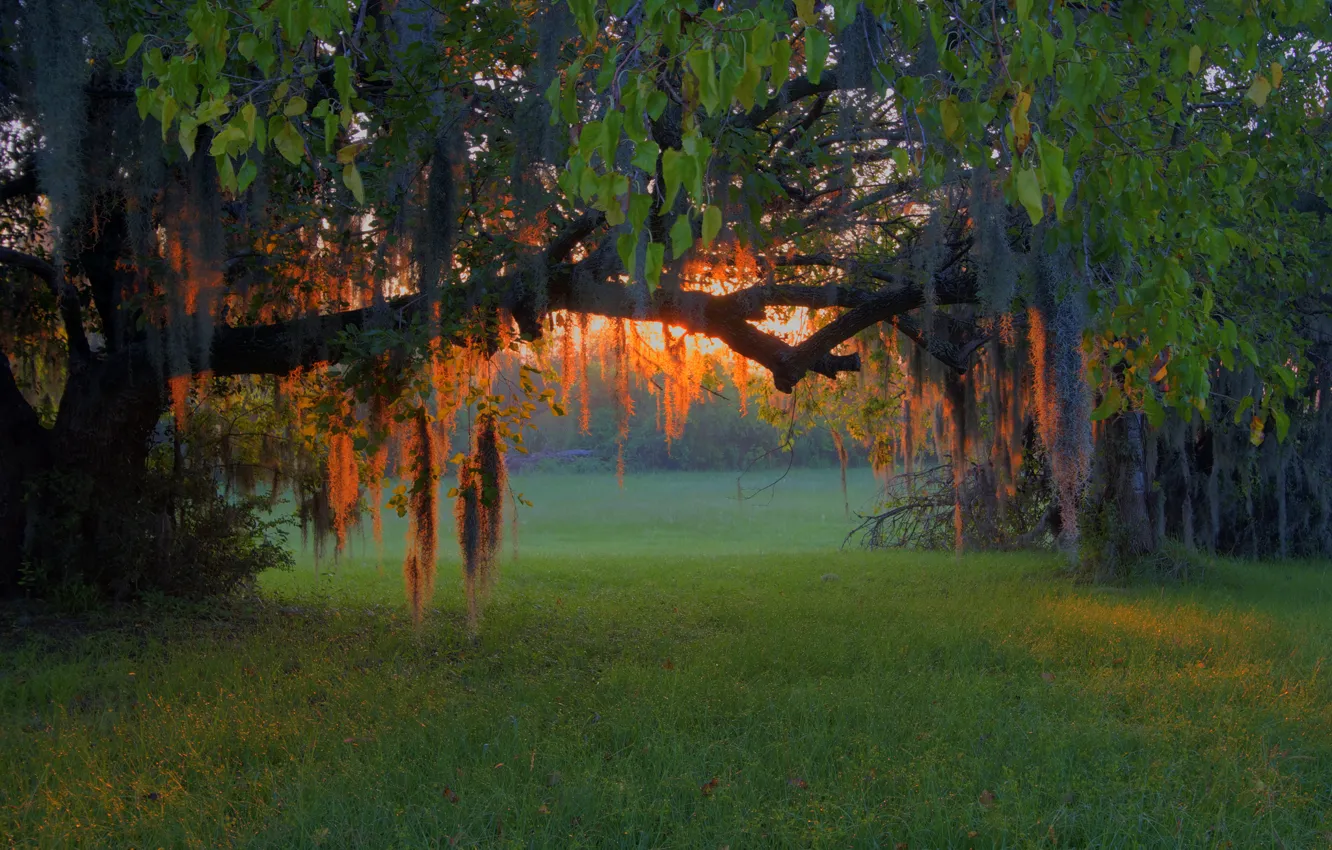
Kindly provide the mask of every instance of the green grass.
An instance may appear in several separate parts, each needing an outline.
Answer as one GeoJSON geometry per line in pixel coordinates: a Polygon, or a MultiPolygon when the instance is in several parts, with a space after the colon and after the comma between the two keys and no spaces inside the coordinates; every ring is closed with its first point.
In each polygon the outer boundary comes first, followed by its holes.
{"type": "MultiPolygon", "coordinates": [[[[1180,588],[1095,589],[1068,584],[1051,557],[878,554],[835,550],[845,532],[835,474],[803,472],[781,485],[769,505],[735,504],[733,478],[701,475],[630,478],[622,495],[607,477],[518,479],[537,507],[524,516],[520,560],[506,563],[476,646],[464,639],[456,566],[443,566],[435,606],[421,627],[410,624],[393,562],[379,572],[373,553],[265,579],[270,602],[241,605],[201,620],[164,614],[77,636],[44,630],[0,652],[0,836],[19,846],[198,847],[900,847],[1329,847],[1332,825],[1332,575],[1326,565],[1219,565],[1203,584],[1180,588]]],[[[853,506],[870,495],[871,481],[853,476],[853,506]]],[[[390,526],[388,559],[400,552],[401,526],[390,526]]]]}

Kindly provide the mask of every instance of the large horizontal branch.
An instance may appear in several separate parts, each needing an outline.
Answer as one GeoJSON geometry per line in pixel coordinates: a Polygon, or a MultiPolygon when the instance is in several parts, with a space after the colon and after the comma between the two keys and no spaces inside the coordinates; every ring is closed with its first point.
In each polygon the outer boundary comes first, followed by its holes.
{"type": "MultiPolygon", "coordinates": [[[[623,284],[618,257],[603,245],[576,262],[552,261],[544,274],[545,286],[538,295],[528,274],[512,273],[484,280],[478,274],[469,284],[495,296],[514,315],[526,336],[539,336],[544,315],[557,310],[616,319],[660,322],[720,340],[736,353],[770,370],[777,390],[788,392],[810,372],[831,377],[861,368],[858,354],[835,354],[835,349],[864,329],[880,322],[891,322],[949,368],[964,372],[977,343],[966,338],[960,343],[933,339],[937,335],[957,337],[945,323],[923,331],[904,315],[926,304],[927,294],[913,276],[902,272],[908,261],[862,263],[828,257],[827,264],[850,271],[853,283],[824,285],[760,284],[725,294],[660,287],[650,297],[643,287],[623,284]],[[794,345],[755,326],[772,307],[838,308],[844,312],[794,345]]],[[[216,375],[283,374],[319,363],[337,362],[348,354],[341,343],[343,332],[373,326],[404,328],[428,314],[424,296],[404,296],[386,305],[249,327],[220,327],[214,332],[209,368],[216,375]]],[[[935,274],[933,299],[939,305],[975,302],[975,280],[956,259],[966,248],[959,242],[954,257],[935,274]]],[[[454,298],[446,289],[442,314],[447,327],[464,328],[474,303],[459,289],[454,298]]],[[[570,244],[590,235],[599,222],[582,220],[570,229],[546,258],[567,257],[570,244]]]]}
{"type": "Polygon", "coordinates": [[[369,307],[332,314],[311,316],[261,325],[239,327],[221,326],[214,331],[207,370],[218,376],[255,375],[285,375],[297,370],[325,363],[337,363],[347,354],[340,339],[343,333],[373,326],[406,327],[426,314],[426,299],[418,294],[397,298],[385,307],[369,307]]]}

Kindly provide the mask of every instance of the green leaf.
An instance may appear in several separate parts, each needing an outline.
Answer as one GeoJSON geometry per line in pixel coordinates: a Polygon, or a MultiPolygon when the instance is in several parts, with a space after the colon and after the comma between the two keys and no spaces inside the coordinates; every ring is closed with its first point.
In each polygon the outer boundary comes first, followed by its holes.
{"type": "Polygon", "coordinates": [[[209,152],[210,156],[217,156],[227,152],[228,145],[234,141],[246,141],[244,130],[240,127],[230,123],[213,137],[209,152]]]}
{"type": "Polygon", "coordinates": [[[1296,375],[1292,370],[1283,366],[1276,366],[1272,370],[1276,375],[1283,385],[1288,394],[1294,394],[1296,387],[1296,375]]]}
{"type": "Polygon", "coordinates": [[[1143,395],[1143,408],[1149,422],[1155,429],[1163,426],[1166,420],[1166,411],[1156,397],[1155,393],[1149,390],[1143,395]]]}
{"type": "Polygon", "coordinates": [[[1019,22],[1024,22],[1029,18],[1032,4],[1032,0],[1017,0],[1016,7],[1017,17],[1019,22]]]}
{"type": "Polygon", "coordinates": [[[616,245],[618,254],[626,273],[633,275],[634,271],[633,256],[635,252],[638,240],[638,232],[622,233],[617,239],[616,245]]]}
{"type": "Polygon", "coordinates": [[[258,172],[257,164],[252,160],[247,158],[237,175],[237,192],[241,193],[245,192],[257,176],[258,172]]]}
{"type": "Polygon", "coordinates": [[[616,73],[618,60],[619,44],[615,44],[607,55],[603,56],[601,60],[601,66],[595,81],[596,92],[605,92],[610,86],[616,73]]]}
{"type": "Polygon", "coordinates": [[[304,154],[304,145],[298,132],[289,120],[282,118],[278,131],[272,134],[272,140],[279,153],[293,165],[298,164],[302,161],[304,154]]]}
{"type": "Polygon", "coordinates": [[[1233,418],[1234,424],[1238,425],[1241,424],[1245,412],[1253,405],[1254,401],[1252,395],[1247,395],[1241,399],[1233,418]]]}
{"type": "Polygon", "coordinates": [[[697,90],[701,102],[710,114],[715,112],[720,104],[720,96],[717,83],[714,54],[711,50],[697,49],[689,52],[686,56],[686,61],[697,82],[697,90]]]}
{"type": "Polygon", "coordinates": [[[674,259],[678,259],[692,247],[693,241],[693,236],[688,213],[677,216],[670,232],[674,259]]]}
{"type": "Polygon", "coordinates": [[[702,222],[702,240],[705,247],[710,247],[722,227],[723,219],[721,208],[715,205],[708,205],[704,211],[702,222]]]}
{"type": "Polygon", "coordinates": [[[1188,56],[1188,69],[1190,74],[1195,76],[1199,73],[1202,54],[1201,46],[1195,44],[1190,48],[1188,56]]]}
{"type": "Polygon", "coordinates": [[[237,48],[242,57],[248,61],[253,60],[259,41],[258,37],[252,32],[245,32],[238,37],[237,44],[237,48]]]}
{"type": "Polygon", "coordinates": [[[1063,220],[1064,207],[1073,189],[1072,177],[1064,163],[1064,151],[1043,136],[1037,141],[1041,157],[1041,174],[1047,191],[1054,196],[1056,216],[1063,220]]]}
{"type": "Polygon", "coordinates": [[[240,118],[244,125],[247,141],[254,142],[256,135],[257,110],[253,103],[246,103],[240,111],[240,118]]]}
{"type": "Polygon", "coordinates": [[[735,88],[735,96],[745,110],[749,110],[753,108],[755,100],[755,92],[761,77],[759,66],[752,54],[746,56],[744,72],[735,88]]]}
{"type": "Polygon", "coordinates": [[[961,144],[962,140],[961,135],[962,124],[958,101],[956,96],[949,96],[940,103],[940,114],[945,137],[956,144],[961,144]]]}
{"type": "Polygon", "coordinates": [[[1033,225],[1038,224],[1043,216],[1042,196],[1036,171],[1029,168],[1021,168],[1014,173],[1014,187],[1019,201],[1027,211],[1033,225]]]}
{"type": "Polygon", "coordinates": [[[636,232],[641,230],[651,209],[652,199],[650,195],[642,193],[632,193],[629,202],[629,220],[631,228],[636,232]]]}
{"type": "Polygon", "coordinates": [[[1254,366],[1259,366],[1260,364],[1258,355],[1252,344],[1248,340],[1241,338],[1238,342],[1238,346],[1242,352],[1254,366]]]}
{"type": "Polygon", "coordinates": [[[192,158],[195,150],[198,126],[198,122],[190,116],[182,116],[179,127],[178,140],[187,158],[192,158]]]}
{"type": "Polygon", "coordinates": [[[770,82],[775,89],[779,89],[788,79],[790,71],[790,62],[792,50],[789,42],[784,40],[773,43],[770,82]]]}
{"type": "Polygon", "coordinates": [[[295,117],[304,114],[308,105],[306,100],[300,96],[294,96],[288,101],[283,110],[283,114],[288,117],[295,117]]]}
{"type": "Polygon", "coordinates": [[[805,30],[807,75],[811,83],[816,85],[820,82],[829,52],[829,40],[826,34],[816,27],[807,27],[805,30]]]}
{"type": "Polygon", "coordinates": [[[1290,424],[1290,419],[1286,412],[1279,406],[1273,406],[1270,411],[1274,421],[1278,442],[1284,442],[1289,430],[1290,424]]]}
{"type": "Polygon", "coordinates": [[[228,106],[224,101],[216,99],[212,99],[207,101],[200,103],[193,113],[196,120],[200,123],[208,123],[226,114],[228,110],[228,106]]]}
{"type": "Polygon", "coordinates": [[[349,58],[343,54],[334,58],[334,86],[343,102],[350,101],[354,94],[351,79],[351,72],[349,58]]]}
{"type": "Polygon", "coordinates": [[[660,154],[660,147],[654,142],[649,140],[636,145],[631,164],[651,174],[655,173],[657,160],[660,154]]]}
{"type": "Polygon", "coordinates": [[[326,153],[332,153],[337,134],[339,123],[339,118],[330,112],[324,116],[323,121],[324,148],[326,153]]]}
{"type": "Polygon", "coordinates": [[[1106,419],[1120,411],[1122,407],[1123,397],[1118,384],[1112,383],[1106,392],[1101,403],[1091,414],[1091,421],[1100,421],[1106,419]]]}
{"type": "Polygon", "coordinates": [[[225,154],[215,155],[215,163],[220,185],[226,191],[232,192],[236,191],[237,179],[230,157],[225,154]]]}
{"type": "Polygon", "coordinates": [[[1252,157],[1248,157],[1245,162],[1243,171],[1239,182],[1241,186],[1247,186],[1253,179],[1256,175],[1258,167],[1258,161],[1252,157]]]}
{"type": "Polygon", "coordinates": [[[894,168],[894,175],[899,177],[904,177],[910,173],[910,162],[909,157],[905,149],[899,147],[892,151],[891,156],[894,168]]]}
{"type": "Polygon", "coordinates": [[[123,65],[127,63],[137,52],[141,46],[145,38],[144,33],[135,33],[128,40],[125,53],[122,57],[116,64],[123,65]]]}
{"type": "Polygon", "coordinates": [[[646,257],[647,263],[646,276],[649,292],[653,292],[659,285],[664,262],[665,244],[653,241],[646,246],[646,257]]]}
{"type": "Polygon", "coordinates": [[[655,121],[659,119],[664,112],[668,102],[667,94],[659,90],[654,90],[647,96],[647,111],[650,118],[655,121]]]}
{"type": "Polygon", "coordinates": [[[670,209],[678,191],[686,178],[688,165],[692,160],[680,151],[673,149],[667,149],[661,153],[662,172],[666,188],[666,194],[663,207],[666,211],[670,209]]]}
{"type": "Polygon", "coordinates": [[[579,154],[586,160],[590,162],[593,153],[601,148],[605,137],[605,129],[602,121],[591,121],[584,125],[580,133],[578,148],[579,154]]]}
{"type": "Polygon", "coordinates": [[[619,111],[609,111],[603,120],[603,124],[605,128],[602,141],[601,152],[602,158],[607,168],[613,168],[616,160],[616,152],[619,145],[623,120],[623,113],[619,111]]]}

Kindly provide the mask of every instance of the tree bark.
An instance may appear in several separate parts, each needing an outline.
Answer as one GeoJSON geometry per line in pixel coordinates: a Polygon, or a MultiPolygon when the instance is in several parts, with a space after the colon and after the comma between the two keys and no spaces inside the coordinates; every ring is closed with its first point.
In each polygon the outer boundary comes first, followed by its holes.
{"type": "Polygon", "coordinates": [[[43,428],[13,382],[7,359],[0,368],[0,436],[6,448],[0,455],[0,593],[19,592],[24,566],[40,571],[48,583],[76,576],[114,592],[122,592],[127,579],[107,546],[145,532],[135,525],[143,516],[148,455],[152,436],[165,407],[164,393],[157,375],[131,372],[127,357],[95,361],[71,372],[62,396],[57,420],[51,429],[43,428]]]}
{"type": "Polygon", "coordinates": [[[1147,464],[1148,436],[1144,414],[1126,411],[1107,420],[1097,447],[1098,454],[1092,491],[1094,498],[1111,511],[1111,526],[1103,545],[1114,548],[1107,557],[1097,558],[1097,582],[1117,580],[1126,565],[1156,549],[1158,542],[1148,505],[1151,488],[1151,480],[1147,464]]]}
{"type": "Polygon", "coordinates": [[[22,572],[25,531],[29,521],[26,499],[27,491],[34,478],[49,465],[49,434],[40,424],[36,413],[23,396],[14,378],[8,357],[0,350],[0,594],[12,594],[18,590],[22,572]]]}

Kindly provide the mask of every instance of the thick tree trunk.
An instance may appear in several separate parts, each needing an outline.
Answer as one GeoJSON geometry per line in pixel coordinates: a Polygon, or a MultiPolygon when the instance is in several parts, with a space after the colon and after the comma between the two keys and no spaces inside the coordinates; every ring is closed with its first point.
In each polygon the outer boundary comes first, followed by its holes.
{"type": "Polygon", "coordinates": [[[1111,522],[1106,538],[1100,544],[1114,549],[1096,560],[1097,572],[1094,576],[1095,581],[1111,581],[1121,577],[1120,573],[1127,564],[1155,550],[1158,542],[1148,505],[1151,483],[1147,462],[1148,450],[1148,435],[1143,413],[1129,412],[1117,415],[1106,422],[1097,447],[1098,457],[1094,467],[1093,498],[1101,503],[1099,507],[1110,510],[1111,522]]]}
{"type": "Polygon", "coordinates": [[[166,404],[156,375],[131,373],[124,357],[94,362],[75,369],[67,381],[54,427],[47,431],[38,422],[14,387],[6,399],[5,381],[13,382],[6,364],[0,371],[0,436],[6,448],[0,455],[0,592],[15,593],[25,565],[39,573],[40,581],[56,583],[75,576],[112,591],[124,591],[127,577],[111,549],[144,531],[132,524],[142,519],[147,459],[152,435],[166,404]]]}
{"type": "Polygon", "coordinates": [[[27,491],[38,475],[49,466],[49,433],[40,425],[37,415],[20,392],[12,372],[8,358],[0,351],[0,595],[14,594],[18,589],[24,561],[23,554],[27,528],[30,524],[26,499],[27,491]]]}

